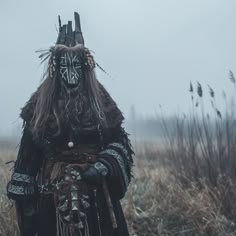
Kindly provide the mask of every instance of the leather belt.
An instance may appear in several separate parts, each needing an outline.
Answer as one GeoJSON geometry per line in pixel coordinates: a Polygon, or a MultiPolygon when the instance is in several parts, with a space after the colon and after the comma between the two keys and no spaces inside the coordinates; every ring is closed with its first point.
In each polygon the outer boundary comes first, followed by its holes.
{"type": "Polygon", "coordinates": [[[54,162],[60,162],[77,163],[82,163],[80,164],[87,163],[94,163],[96,161],[97,157],[97,155],[88,153],[81,153],[83,154],[77,153],[72,153],[68,154],[64,153],[61,153],[50,156],[50,158],[45,158],[47,159],[54,162]]]}

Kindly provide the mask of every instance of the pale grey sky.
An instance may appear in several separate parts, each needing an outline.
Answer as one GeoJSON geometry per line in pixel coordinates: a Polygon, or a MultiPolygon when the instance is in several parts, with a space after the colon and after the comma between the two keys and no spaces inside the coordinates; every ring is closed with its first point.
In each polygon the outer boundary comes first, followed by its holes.
{"type": "Polygon", "coordinates": [[[190,103],[188,89],[190,79],[194,82],[198,81],[205,85],[210,84],[220,95],[222,88],[228,92],[232,91],[228,78],[229,69],[236,72],[236,0],[70,0],[66,1],[58,0],[42,0],[38,1],[26,0],[0,0],[0,25],[1,33],[0,50],[1,54],[0,61],[0,108],[1,112],[0,121],[0,134],[12,129],[18,121],[14,123],[18,116],[20,109],[39,84],[42,74],[42,69],[39,65],[39,61],[35,53],[36,49],[47,48],[54,44],[57,37],[56,27],[58,14],[60,14],[63,21],[72,20],[74,11],[78,11],[81,15],[82,29],[87,47],[96,52],[95,59],[111,74],[112,79],[98,71],[98,78],[105,86],[127,116],[131,105],[135,104],[137,111],[144,115],[153,113],[160,103],[168,113],[178,110],[187,111],[190,103]]]}

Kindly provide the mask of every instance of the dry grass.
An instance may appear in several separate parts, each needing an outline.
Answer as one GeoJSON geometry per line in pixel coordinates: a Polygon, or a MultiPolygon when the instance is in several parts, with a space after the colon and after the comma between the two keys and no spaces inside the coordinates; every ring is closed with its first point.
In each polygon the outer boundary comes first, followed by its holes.
{"type": "Polygon", "coordinates": [[[228,179],[220,179],[217,188],[210,188],[208,184],[202,180],[201,185],[197,182],[189,181],[188,186],[177,178],[168,167],[160,167],[159,161],[137,160],[137,171],[136,176],[129,190],[127,197],[123,203],[126,216],[128,220],[130,229],[131,235],[144,236],[152,236],[156,235],[165,236],[199,236],[203,235],[216,236],[229,236],[236,235],[236,225],[233,218],[231,219],[222,211],[228,203],[228,207],[234,207],[234,200],[236,196],[236,184],[228,179]]]}
{"type": "MultiPolygon", "coordinates": [[[[234,199],[236,199],[236,184],[228,179],[223,177],[218,180],[217,188],[209,188],[209,184],[202,180],[200,185],[199,182],[189,181],[187,186],[175,176],[175,172],[164,162],[162,162],[162,158],[168,158],[167,154],[162,150],[158,150],[157,145],[150,145],[146,144],[143,146],[139,145],[138,151],[136,159],[135,176],[126,197],[123,202],[124,211],[128,220],[130,232],[131,236],[150,236],[154,235],[167,236],[178,235],[185,236],[199,236],[203,235],[222,236],[231,236],[236,235],[236,226],[233,218],[228,218],[226,214],[222,211],[222,205],[235,208],[234,203],[234,199]]],[[[1,181],[0,222],[0,236],[18,235],[17,227],[13,209],[10,202],[6,199],[5,188],[9,174],[10,166],[4,165],[5,161],[14,159],[15,152],[5,151],[0,154],[1,181]]]]}
{"type": "MultiPolygon", "coordinates": [[[[164,139],[159,143],[135,143],[136,155],[136,164],[133,180],[126,197],[123,201],[124,212],[128,221],[131,236],[236,236],[236,139],[236,127],[235,104],[228,108],[227,101],[225,114],[221,114],[214,103],[215,93],[210,87],[210,94],[215,115],[212,119],[204,110],[203,96],[204,92],[200,84],[197,85],[197,98],[193,93],[192,84],[190,89],[193,106],[192,112],[188,118],[177,116],[170,130],[163,118],[164,139]]],[[[4,162],[15,158],[15,152],[0,148],[0,236],[13,236],[18,234],[16,222],[11,204],[6,198],[5,189],[10,168],[5,166],[4,162]]],[[[235,79],[231,73],[231,81],[235,84],[235,79]]]]}
{"type": "MultiPolygon", "coordinates": [[[[132,185],[128,196],[124,204],[132,235],[153,235],[170,236],[174,235],[199,236],[203,235],[216,236],[231,236],[236,235],[236,206],[235,202],[236,196],[236,126],[235,99],[231,99],[230,103],[224,94],[225,105],[225,109],[224,113],[217,108],[213,89],[209,87],[210,100],[212,105],[213,110],[212,117],[205,111],[204,104],[204,96],[205,92],[198,82],[195,95],[192,83],[190,87],[192,106],[192,111],[188,117],[185,115],[181,116],[177,115],[171,127],[164,116],[162,119],[163,137],[165,141],[165,147],[163,150],[163,145],[150,146],[138,147],[137,164],[137,173],[136,178],[132,185]]],[[[231,71],[230,79],[236,89],[234,76],[231,71]]]]}
{"type": "Polygon", "coordinates": [[[11,202],[7,199],[6,192],[6,185],[8,181],[10,172],[9,171],[10,167],[5,164],[7,161],[14,160],[15,158],[15,151],[11,151],[6,149],[8,148],[3,148],[0,153],[0,235],[3,236],[15,236],[19,235],[16,221],[15,216],[14,208],[12,202],[11,202]]]}

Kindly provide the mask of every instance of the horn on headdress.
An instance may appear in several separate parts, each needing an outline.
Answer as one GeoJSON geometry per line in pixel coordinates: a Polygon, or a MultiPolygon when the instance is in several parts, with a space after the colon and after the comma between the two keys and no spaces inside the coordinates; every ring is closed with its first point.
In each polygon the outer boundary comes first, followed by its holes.
{"type": "Polygon", "coordinates": [[[81,29],[80,21],[80,17],[78,13],[76,12],[74,12],[75,27],[75,31],[73,31],[72,26],[72,21],[68,21],[68,23],[61,26],[61,19],[59,15],[59,32],[56,44],[62,44],[71,47],[76,45],[77,44],[83,44],[84,46],[84,40],[81,29]]]}

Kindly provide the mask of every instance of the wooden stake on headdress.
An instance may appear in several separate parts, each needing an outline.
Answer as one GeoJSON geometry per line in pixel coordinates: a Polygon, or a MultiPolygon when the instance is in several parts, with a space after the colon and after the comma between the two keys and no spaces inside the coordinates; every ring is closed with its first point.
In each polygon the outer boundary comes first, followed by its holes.
{"type": "Polygon", "coordinates": [[[74,34],[75,42],[76,44],[80,44],[84,45],[84,40],[81,29],[80,18],[79,14],[76,12],[74,12],[75,25],[75,29],[74,34]]]}
{"type": "Polygon", "coordinates": [[[80,44],[84,45],[84,40],[81,29],[80,18],[79,14],[76,12],[74,12],[75,28],[74,32],[72,26],[72,21],[68,21],[68,23],[62,25],[60,16],[58,17],[59,23],[59,33],[58,38],[56,44],[60,44],[65,45],[71,47],[77,45],[75,44],[80,44]]]}
{"type": "MultiPolygon", "coordinates": [[[[76,12],[74,12],[75,28],[75,29],[73,32],[72,25],[72,21],[68,21],[68,23],[62,25],[60,16],[58,16],[59,26],[59,32],[56,44],[60,44],[65,45],[69,47],[72,47],[78,44],[80,44],[84,45],[84,40],[81,28],[80,17],[80,15],[76,12]]],[[[102,71],[110,77],[110,75],[96,62],[94,60],[88,49],[88,53],[87,54],[89,55],[88,59],[88,63],[92,69],[96,66],[102,71]]]]}

